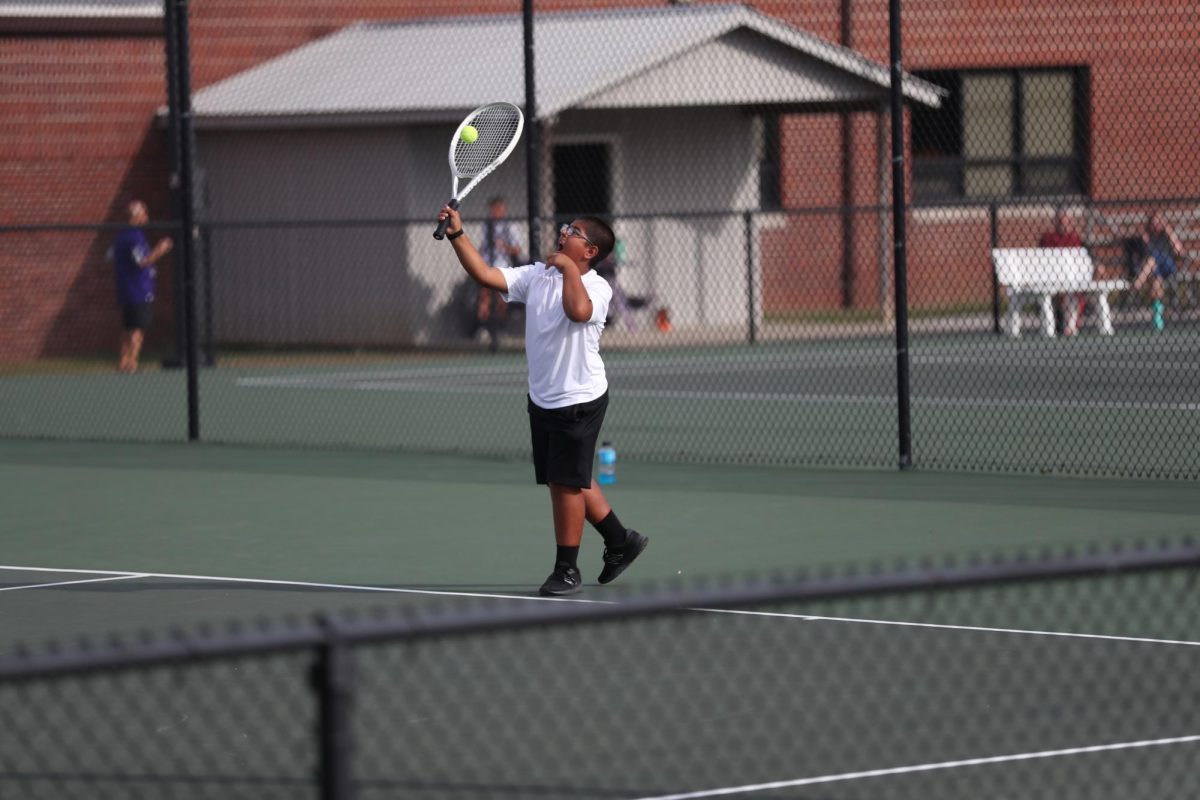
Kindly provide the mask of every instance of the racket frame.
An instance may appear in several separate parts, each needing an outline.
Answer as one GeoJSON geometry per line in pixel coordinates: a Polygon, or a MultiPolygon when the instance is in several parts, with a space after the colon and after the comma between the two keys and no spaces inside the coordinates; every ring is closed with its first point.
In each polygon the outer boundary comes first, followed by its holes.
{"type": "MultiPolygon", "coordinates": [[[[514,104],[505,102],[492,102],[479,107],[470,112],[459,124],[450,140],[448,162],[452,176],[452,196],[448,204],[452,209],[457,210],[461,202],[475,187],[484,178],[506,160],[515,148],[523,132],[524,116],[520,108],[514,104]],[[461,134],[464,128],[472,124],[481,113],[496,106],[506,106],[516,114],[517,125],[514,133],[504,150],[485,167],[473,175],[465,175],[457,167],[455,155],[461,134]],[[470,182],[459,191],[460,179],[470,178],[470,182]]],[[[448,220],[442,220],[434,233],[434,239],[443,240],[448,220]]]]}

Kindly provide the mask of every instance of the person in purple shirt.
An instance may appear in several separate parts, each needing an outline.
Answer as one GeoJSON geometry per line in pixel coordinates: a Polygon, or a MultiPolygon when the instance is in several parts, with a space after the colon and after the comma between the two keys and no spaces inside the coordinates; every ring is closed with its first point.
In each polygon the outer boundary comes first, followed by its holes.
{"type": "Polygon", "coordinates": [[[122,328],[118,371],[125,373],[136,372],[146,329],[150,326],[155,287],[155,264],[172,249],[173,243],[169,237],[164,237],[151,250],[143,229],[149,218],[146,205],[141,200],[133,200],[128,207],[130,225],[119,232],[108,252],[109,259],[115,266],[117,297],[122,315],[122,328]]]}

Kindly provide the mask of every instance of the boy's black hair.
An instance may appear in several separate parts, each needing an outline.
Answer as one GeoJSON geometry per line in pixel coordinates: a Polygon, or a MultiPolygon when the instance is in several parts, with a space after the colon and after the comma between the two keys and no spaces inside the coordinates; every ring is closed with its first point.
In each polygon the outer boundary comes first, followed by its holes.
{"type": "Polygon", "coordinates": [[[612,251],[615,244],[615,235],[612,229],[606,221],[598,217],[592,216],[585,216],[577,218],[586,230],[587,237],[598,250],[596,256],[589,260],[589,266],[594,267],[606,258],[612,251]]]}

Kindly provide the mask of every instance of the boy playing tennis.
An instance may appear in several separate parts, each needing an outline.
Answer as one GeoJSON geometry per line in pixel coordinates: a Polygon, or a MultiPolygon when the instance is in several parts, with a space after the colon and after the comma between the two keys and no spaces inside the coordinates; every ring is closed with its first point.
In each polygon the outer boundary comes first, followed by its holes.
{"type": "Polygon", "coordinates": [[[528,405],[536,482],[549,486],[557,548],[554,570],[539,589],[541,595],[558,596],[578,593],[583,586],[577,560],[585,518],[602,535],[605,545],[599,583],[606,584],[618,577],[645,549],[649,538],[622,526],[591,474],[595,448],[608,403],[608,384],[598,347],[612,293],[609,284],[591,268],[610,253],[616,240],[610,226],[596,217],[583,217],[560,229],[556,251],[540,262],[515,268],[489,266],[465,235],[459,213],[445,205],[437,219],[449,219],[446,235],[463,267],[477,284],[499,291],[504,301],[526,303],[526,351],[528,366],[528,405]]]}

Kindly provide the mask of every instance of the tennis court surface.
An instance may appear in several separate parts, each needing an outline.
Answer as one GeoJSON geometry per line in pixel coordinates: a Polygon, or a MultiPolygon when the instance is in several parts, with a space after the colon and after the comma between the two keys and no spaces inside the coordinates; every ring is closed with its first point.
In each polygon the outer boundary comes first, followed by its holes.
{"type": "MultiPolygon", "coordinates": [[[[922,468],[1194,479],[1198,461],[1192,442],[1200,438],[1200,408],[1194,390],[1200,363],[1189,328],[1150,337],[1124,331],[1115,344],[1106,337],[1002,339],[988,332],[921,335],[911,351],[913,459],[922,468]]],[[[889,337],[875,337],[605,352],[614,400],[605,423],[605,436],[615,441],[624,459],[678,462],[888,468],[896,462],[897,416],[895,344],[889,337]]],[[[360,356],[234,355],[199,373],[199,437],[209,443],[295,447],[326,446],[459,453],[495,458],[523,459],[528,446],[524,397],[528,374],[522,353],[512,352],[360,356]]],[[[0,397],[8,412],[0,423],[0,436],[178,442],[188,433],[185,377],[179,370],[150,371],[132,376],[85,371],[9,375],[0,380],[0,397]]]]}
{"type": "Polygon", "coordinates": [[[1005,476],[624,464],[611,498],[624,520],[652,536],[651,548],[617,586],[598,587],[599,537],[589,533],[581,557],[588,586],[577,602],[540,600],[533,591],[550,568],[548,502],[521,461],[211,446],[8,442],[0,450],[0,517],[8,543],[0,574],[3,670],[28,667],[17,641],[45,665],[144,654],[140,665],[0,680],[2,797],[329,797],[499,797],[1110,798],[1195,796],[1200,743],[1194,679],[1200,657],[1193,550],[1179,544],[1200,530],[1200,502],[1189,484],[1005,476]],[[990,565],[1038,564],[1042,550],[1109,559],[1117,542],[1176,554],[1153,566],[987,583],[990,565]],[[750,588],[785,589],[799,569],[821,586],[847,578],[858,590],[840,594],[764,594],[751,603],[708,604],[750,588]],[[873,579],[916,569],[924,588],[862,591],[873,579]],[[648,608],[677,592],[696,601],[684,609],[648,608]],[[347,632],[343,647],[328,647],[328,627],[347,632]],[[847,573],[842,564],[873,564],[877,569],[847,573]]]}

